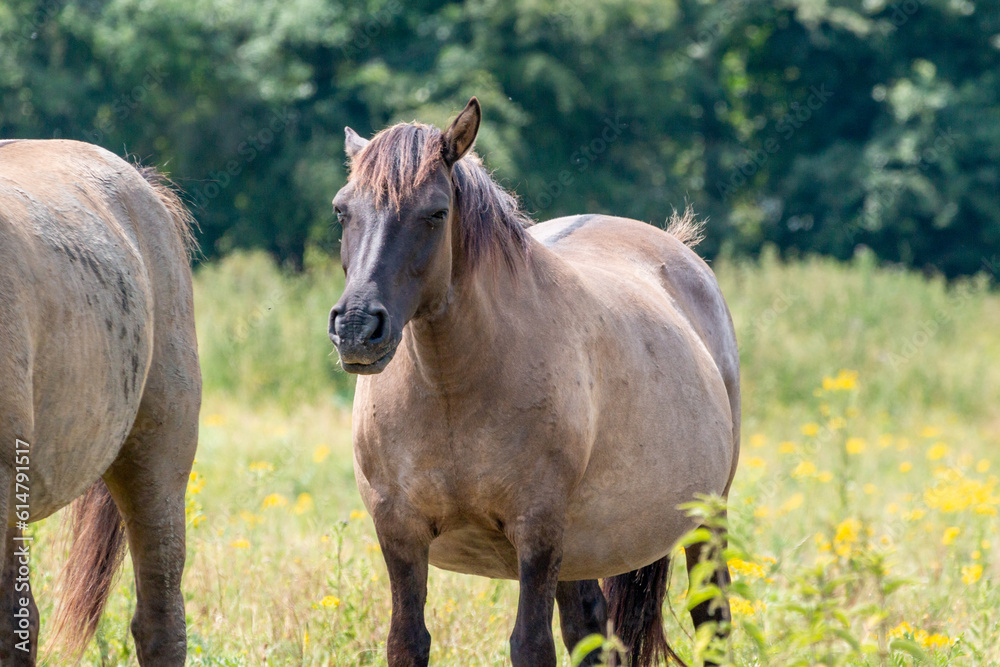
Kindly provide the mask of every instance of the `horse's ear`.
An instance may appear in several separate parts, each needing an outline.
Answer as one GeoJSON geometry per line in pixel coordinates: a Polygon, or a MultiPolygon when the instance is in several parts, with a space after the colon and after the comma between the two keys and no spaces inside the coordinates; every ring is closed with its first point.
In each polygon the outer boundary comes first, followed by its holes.
{"type": "Polygon", "coordinates": [[[345,152],[348,157],[352,159],[368,145],[369,140],[363,138],[350,128],[345,126],[345,152]]]}
{"type": "Polygon", "coordinates": [[[476,97],[472,97],[465,108],[459,115],[444,134],[444,147],[443,158],[448,167],[452,166],[469,152],[475,141],[481,123],[481,107],[476,97]]]}

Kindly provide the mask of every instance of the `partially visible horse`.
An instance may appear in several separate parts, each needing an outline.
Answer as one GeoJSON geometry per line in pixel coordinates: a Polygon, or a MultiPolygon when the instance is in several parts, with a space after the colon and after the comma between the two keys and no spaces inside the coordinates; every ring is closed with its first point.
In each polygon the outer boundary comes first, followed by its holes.
{"type": "Polygon", "coordinates": [[[0,593],[0,665],[34,665],[39,615],[26,580],[23,528],[76,500],[70,556],[63,574],[63,599],[57,624],[71,654],[79,654],[94,633],[127,542],[135,570],[136,608],[131,626],[141,666],[183,666],[186,654],[186,621],[180,584],[185,558],[185,490],[195,453],[201,392],[189,262],[190,216],[175,194],[150,170],[139,170],[103,149],[77,141],[21,141],[0,144],[0,469],[0,515],[8,517],[6,537],[0,547],[0,561],[5,563],[0,593]]]}
{"type": "MultiPolygon", "coordinates": [[[[346,276],[345,291],[329,315],[329,334],[347,371],[359,374],[353,413],[355,472],[361,495],[372,516],[389,573],[393,604],[387,648],[389,665],[427,665],[430,643],[423,616],[429,563],[448,570],[520,581],[520,598],[510,646],[512,663],[519,667],[548,667],[557,664],[551,626],[554,602],[558,602],[564,642],[570,648],[588,634],[604,631],[608,617],[630,651],[632,665],[648,665],[672,654],[663,634],[662,611],[671,548],[693,523],[678,506],[700,494],[727,494],[737,467],[740,419],[739,364],[735,335],[728,309],[710,268],[686,245],[700,230],[690,217],[680,217],[667,232],[637,221],[603,215],[563,217],[530,228],[515,199],[495,184],[471,149],[480,125],[481,109],[474,97],[446,132],[421,124],[396,124],[367,141],[346,128],[346,149],[353,166],[349,180],[333,201],[343,231],[341,256],[346,276]]],[[[695,625],[713,621],[724,631],[730,610],[721,596],[691,610],[695,625]]],[[[686,549],[689,569],[703,557],[703,542],[686,549]]],[[[711,580],[722,588],[729,583],[728,569],[721,563],[711,580]]]]}

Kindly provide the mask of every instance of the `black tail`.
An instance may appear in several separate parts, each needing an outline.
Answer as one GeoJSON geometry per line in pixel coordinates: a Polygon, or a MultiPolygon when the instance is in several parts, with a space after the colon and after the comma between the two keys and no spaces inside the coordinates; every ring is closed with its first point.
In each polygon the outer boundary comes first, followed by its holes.
{"type": "Polygon", "coordinates": [[[670,557],[666,556],[658,561],[637,570],[605,579],[602,587],[608,604],[608,616],[613,631],[628,650],[630,667],[652,667],[662,660],[673,660],[679,665],[686,666],[669,645],[664,634],[662,609],[669,579],[670,557]]]}

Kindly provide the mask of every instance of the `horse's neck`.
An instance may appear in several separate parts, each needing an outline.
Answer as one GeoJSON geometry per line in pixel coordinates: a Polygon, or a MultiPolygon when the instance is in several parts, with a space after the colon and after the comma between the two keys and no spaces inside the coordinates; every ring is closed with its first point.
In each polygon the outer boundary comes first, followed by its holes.
{"type": "Polygon", "coordinates": [[[415,320],[410,324],[407,346],[416,371],[423,380],[443,391],[460,391],[480,384],[484,378],[494,377],[503,369],[515,343],[517,323],[510,320],[516,316],[516,301],[526,290],[530,290],[533,278],[530,264],[520,267],[516,277],[506,266],[496,267],[483,266],[456,282],[445,306],[438,315],[415,320]]]}

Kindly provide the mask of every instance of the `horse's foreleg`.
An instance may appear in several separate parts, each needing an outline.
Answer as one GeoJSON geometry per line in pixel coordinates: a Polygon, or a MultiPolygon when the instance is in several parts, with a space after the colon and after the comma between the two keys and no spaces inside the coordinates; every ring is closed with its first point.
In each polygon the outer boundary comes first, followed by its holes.
{"type": "MultiPolygon", "coordinates": [[[[564,644],[570,652],[583,639],[594,634],[605,635],[607,628],[607,603],[597,581],[592,580],[558,582],[556,593],[556,600],[559,610],[560,623],[564,644]]],[[[595,650],[580,664],[584,667],[598,664],[600,660],[600,652],[595,650]]]]}
{"type": "Polygon", "coordinates": [[[518,556],[519,578],[519,603],[514,629],[510,639],[511,659],[514,667],[553,667],[557,664],[554,641],[551,630],[554,604],[562,555],[563,527],[556,519],[536,520],[520,525],[514,531],[513,540],[518,556]]]}
{"type": "Polygon", "coordinates": [[[401,529],[395,522],[376,520],[376,529],[390,580],[391,596],[391,616],[387,647],[387,658],[389,667],[425,667],[429,661],[431,638],[425,624],[424,611],[427,594],[429,543],[425,538],[401,529]]]}
{"type": "MultiPolygon", "coordinates": [[[[722,639],[727,639],[731,618],[730,607],[725,597],[708,599],[691,609],[690,614],[696,630],[707,623],[714,623],[716,636],[722,639]]],[[[712,552],[707,543],[702,542],[690,545],[685,548],[686,561],[689,574],[700,562],[717,557],[712,552]]],[[[730,574],[726,563],[721,561],[716,564],[711,580],[721,590],[726,590],[731,584],[730,574]]],[[[714,662],[706,661],[705,665],[714,665],[714,662]]]]}
{"type": "Polygon", "coordinates": [[[137,602],[131,626],[141,667],[182,667],[186,660],[186,624],[181,582],[185,559],[185,494],[197,440],[197,403],[179,398],[168,410],[142,410],[120,456],[105,475],[105,480],[124,518],[129,547],[134,567],[137,602]]]}

